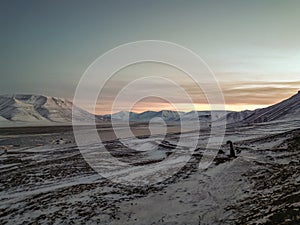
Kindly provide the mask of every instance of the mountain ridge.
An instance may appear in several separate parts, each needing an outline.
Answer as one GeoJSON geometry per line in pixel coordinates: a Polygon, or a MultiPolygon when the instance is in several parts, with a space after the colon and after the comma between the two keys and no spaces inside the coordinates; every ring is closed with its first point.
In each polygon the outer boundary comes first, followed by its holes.
{"type": "Polygon", "coordinates": [[[64,123],[68,123],[72,122],[72,112],[75,120],[82,121],[91,121],[96,116],[78,107],[74,106],[72,102],[68,100],[61,98],[42,95],[17,94],[15,95],[0,95],[0,121],[10,122],[27,122],[64,123]]]}
{"type": "Polygon", "coordinates": [[[256,109],[252,111],[247,110],[239,112],[235,112],[227,114],[227,120],[228,122],[232,121],[232,117],[240,117],[240,119],[233,120],[233,123],[239,122],[251,124],[252,123],[257,123],[270,122],[276,120],[280,120],[291,119],[292,116],[294,120],[295,119],[300,119],[300,91],[298,91],[298,92],[290,97],[272,105],[264,108],[256,109]]]}
{"type": "MultiPolygon", "coordinates": [[[[180,112],[169,110],[151,111],[151,110],[139,113],[125,111],[121,111],[116,113],[104,115],[95,115],[84,110],[79,107],[73,105],[71,101],[61,98],[42,95],[20,94],[14,95],[0,95],[0,125],[5,125],[11,122],[44,123],[50,124],[55,123],[68,124],[72,123],[72,115],[74,116],[74,120],[80,122],[90,122],[95,120],[97,122],[109,121],[113,119],[117,121],[125,121],[128,117],[130,121],[137,122],[148,122],[154,118],[160,118],[167,122],[177,122],[181,120],[188,121],[192,121],[197,120],[201,122],[208,123],[212,122],[212,115],[211,111],[200,111],[180,112]]],[[[268,107],[254,110],[246,110],[238,112],[232,111],[213,111],[215,121],[222,121],[226,120],[227,124],[244,123],[250,124],[254,123],[271,122],[269,121],[291,119],[295,118],[300,120],[300,91],[289,98],[268,107]]]]}

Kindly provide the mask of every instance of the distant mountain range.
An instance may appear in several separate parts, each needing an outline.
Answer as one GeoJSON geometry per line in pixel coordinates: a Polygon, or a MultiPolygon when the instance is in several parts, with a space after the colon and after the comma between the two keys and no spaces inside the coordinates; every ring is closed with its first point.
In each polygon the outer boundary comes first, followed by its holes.
{"type": "MultiPolygon", "coordinates": [[[[141,113],[137,113],[125,111],[122,111],[117,113],[105,115],[103,117],[110,120],[113,119],[117,121],[120,120],[126,120],[129,118],[130,121],[143,122],[147,122],[155,118],[160,118],[167,122],[174,121],[180,121],[180,119],[185,121],[189,121],[198,120],[204,122],[210,122],[211,120],[211,111],[198,111],[184,112],[180,112],[168,110],[163,110],[159,111],[146,111],[141,113]]],[[[220,119],[230,112],[222,111],[214,111],[214,113],[216,117],[216,119],[220,119]]]]}
{"type": "MultiPolygon", "coordinates": [[[[69,124],[72,122],[72,110],[73,106],[72,102],[65,99],[40,95],[0,95],[0,126],[11,126],[20,124],[33,125],[69,124]]],[[[214,111],[215,121],[222,121],[226,120],[228,124],[237,123],[255,123],[268,122],[277,120],[296,119],[300,119],[300,90],[297,94],[281,102],[266,108],[258,109],[252,111],[248,110],[237,112],[227,111],[229,112],[219,111],[214,111]]],[[[182,120],[187,121],[199,120],[201,122],[206,123],[210,123],[212,120],[210,111],[175,112],[177,111],[163,110],[158,112],[154,111],[148,111],[141,113],[128,112],[122,111],[117,113],[101,116],[92,114],[78,107],[74,107],[75,121],[82,123],[89,122],[95,119],[97,123],[113,119],[117,121],[123,121],[127,118],[135,122],[147,122],[156,118],[160,118],[167,122],[174,122],[182,120]]]]}

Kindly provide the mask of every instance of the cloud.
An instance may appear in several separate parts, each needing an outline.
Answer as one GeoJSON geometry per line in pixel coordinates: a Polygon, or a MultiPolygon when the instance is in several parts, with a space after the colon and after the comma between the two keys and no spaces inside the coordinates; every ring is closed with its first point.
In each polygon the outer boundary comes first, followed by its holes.
{"type": "MultiPolygon", "coordinates": [[[[299,89],[300,85],[300,81],[278,82],[270,82],[266,81],[264,82],[226,82],[221,84],[221,88],[225,99],[226,108],[231,109],[238,109],[242,110],[247,108],[262,107],[276,103],[289,97],[296,93],[299,89]]],[[[143,98],[140,102],[137,102],[132,110],[139,112],[149,110],[154,110],[156,111],[164,109],[174,109],[173,106],[164,100],[157,97],[152,97],[143,98]]],[[[96,113],[110,113],[115,96],[118,92],[118,89],[110,89],[108,93],[102,93],[102,97],[99,100],[96,109],[96,113]]],[[[136,91],[146,91],[157,94],[161,91],[166,91],[176,99],[173,103],[178,105],[186,103],[186,99],[182,96],[172,91],[172,86],[156,84],[156,87],[148,83],[147,90],[141,87],[141,90],[133,90],[136,91]]],[[[181,87],[183,87],[196,105],[203,105],[208,104],[208,102],[203,91],[193,84],[186,84],[181,87]]],[[[124,106],[131,103],[130,98],[123,102],[124,106]]],[[[122,110],[121,105],[118,110],[122,110]]]]}
{"type": "Polygon", "coordinates": [[[259,105],[268,105],[273,104],[289,97],[294,94],[299,90],[300,86],[300,81],[278,82],[270,82],[264,81],[266,82],[253,82],[231,83],[226,83],[222,84],[223,92],[226,100],[226,104],[232,104],[259,105]]]}

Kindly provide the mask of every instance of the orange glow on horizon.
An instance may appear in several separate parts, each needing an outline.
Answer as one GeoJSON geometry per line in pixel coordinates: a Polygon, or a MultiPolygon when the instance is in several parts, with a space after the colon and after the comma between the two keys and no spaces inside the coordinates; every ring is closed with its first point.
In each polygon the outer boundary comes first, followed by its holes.
{"type": "Polygon", "coordinates": [[[141,101],[135,104],[130,110],[126,107],[126,103],[123,103],[123,108],[121,107],[117,108],[112,112],[111,108],[112,102],[108,101],[97,104],[95,111],[89,104],[80,105],[85,109],[90,112],[98,115],[102,115],[114,113],[121,111],[128,111],[139,113],[147,111],[156,111],[167,110],[187,112],[194,110],[200,111],[215,110],[220,110],[224,109],[228,111],[234,111],[253,110],[270,106],[290,97],[296,93],[293,89],[289,92],[285,92],[280,95],[276,93],[269,93],[265,95],[247,95],[236,97],[225,97],[227,104],[224,106],[220,105],[216,105],[213,107],[206,103],[197,103],[193,104],[177,103],[171,104],[167,102],[163,101],[155,101],[151,100],[145,101],[141,101]],[[240,100],[240,99],[247,102],[234,102],[239,100],[240,100]],[[245,98],[249,97],[249,99],[245,98]]]}
{"type": "MultiPolygon", "coordinates": [[[[176,111],[189,112],[194,110],[199,111],[207,111],[212,110],[212,107],[206,104],[194,104],[194,106],[189,105],[173,106],[169,104],[163,104],[157,105],[153,104],[150,108],[148,103],[148,108],[146,105],[145,107],[141,106],[136,106],[132,108],[131,112],[140,113],[147,111],[156,111],[167,110],[176,111]]],[[[242,104],[229,104],[225,105],[225,110],[230,111],[254,110],[260,108],[268,107],[270,105],[262,105],[242,104]]],[[[98,110],[94,113],[97,115],[102,115],[115,113],[121,111],[128,111],[120,109],[113,112],[110,110],[105,111],[101,110],[98,110]]],[[[223,107],[219,106],[220,107],[217,106],[213,108],[218,110],[222,110],[223,107]]],[[[93,113],[92,111],[89,112],[93,113]]]]}

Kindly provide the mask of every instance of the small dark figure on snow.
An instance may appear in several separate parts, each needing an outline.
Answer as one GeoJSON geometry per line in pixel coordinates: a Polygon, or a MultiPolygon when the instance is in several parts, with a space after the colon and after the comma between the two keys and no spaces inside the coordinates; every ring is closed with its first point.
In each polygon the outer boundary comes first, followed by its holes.
{"type": "Polygon", "coordinates": [[[236,157],[235,152],[234,145],[233,147],[233,142],[230,140],[228,140],[226,144],[228,145],[229,143],[230,147],[230,157],[236,157]]]}

